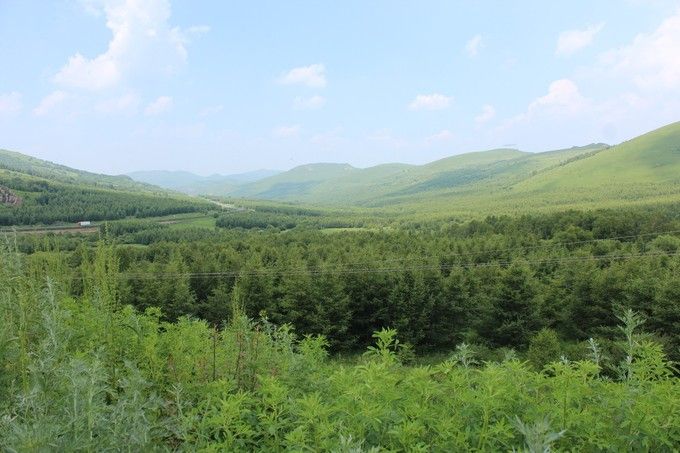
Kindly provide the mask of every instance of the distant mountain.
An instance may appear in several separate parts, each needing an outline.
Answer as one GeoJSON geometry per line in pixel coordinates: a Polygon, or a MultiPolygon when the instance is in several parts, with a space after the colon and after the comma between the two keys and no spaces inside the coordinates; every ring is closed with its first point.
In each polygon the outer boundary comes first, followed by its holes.
{"type": "Polygon", "coordinates": [[[204,210],[211,206],[204,200],[199,200],[155,186],[135,181],[127,176],[112,176],[87,172],[42,160],[13,151],[0,150],[0,226],[15,225],[64,223],[82,220],[106,220],[130,217],[146,217],[204,210]]]}
{"type": "Polygon", "coordinates": [[[274,176],[280,173],[279,171],[263,169],[244,173],[228,175],[224,175],[216,174],[208,176],[201,176],[190,172],[182,171],[139,171],[126,174],[134,180],[193,195],[203,194],[204,195],[223,195],[231,192],[241,185],[254,182],[263,179],[274,176]]]}
{"type": "Polygon", "coordinates": [[[456,155],[423,165],[385,164],[363,169],[346,164],[326,163],[302,165],[285,172],[263,170],[235,175],[200,176],[187,172],[137,172],[127,176],[110,176],[81,171],[14,152],[0,150],[0,225],[64,222],[79,219],[98,220],[134,216],[141,217],[204,209],[208,206],[201,201],[178,193],[216,195],[342,206],[389,207],[404,213],[494,214],[532,210],[601,207],[660,202],[676,202],[680,200],[680,121],[614,146],[599,143],[539,153],[529,153],[514,149],[500,149],[456,155]]]}
{"type": "Polygon", "coordinates": [[[591,146],[538,154],[528,153],[513,149],[500,149],[462,154],[446,158],[423,165],[387,164],[361,169],[345,164],[313,164],[300,166],[284,173],[233,189],[231,196],[321,203],[354,203],[371,205],[396,203],[404,199],[441,191],[468,188],[481,182],[494,183],[520,178],[532,171],[543,169],[576,155],[602,149],[607,145],[591,145],[591,146]]]}
{"type": "Polygon", "coordinates": [[[579,207],[675,200],[680,199],[680,121],[661,128],[615,146],[600,143],[538,153],[528,153],[513,149],[501,149],[457,155],[423,165],[388,164],[362,169],[345,164],[318,164],[304,165],[274,176],[236,187],[229,192],[229,196],[322,204],[377,206],[402,206],[410,210],[450,210],[476,212],[481,209],[522,210],[528,207],[579,207]]]}
{"type": "Polygon", "coordinates": [[[122,175],[114,176],[89,172],[75,169],[62,165],[43,160],[17,152],[0,149],[0,170],[6,170],[69,184],[86,184],[104,188],[135,190],[158,190],[148,185],[138,182],[127,176],[122,175]]]}

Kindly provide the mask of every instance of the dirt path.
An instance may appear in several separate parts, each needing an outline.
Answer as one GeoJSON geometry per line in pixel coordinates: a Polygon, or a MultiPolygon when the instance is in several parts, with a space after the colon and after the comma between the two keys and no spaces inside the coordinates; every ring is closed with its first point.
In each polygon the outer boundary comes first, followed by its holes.
{"type": "Polygon", "coordinates": [[[246,208],[239,207],[235,205],[221,202],[219,201],[207,198],[201,198],[204,200],[226,209],[243,211],[246,208]]]}

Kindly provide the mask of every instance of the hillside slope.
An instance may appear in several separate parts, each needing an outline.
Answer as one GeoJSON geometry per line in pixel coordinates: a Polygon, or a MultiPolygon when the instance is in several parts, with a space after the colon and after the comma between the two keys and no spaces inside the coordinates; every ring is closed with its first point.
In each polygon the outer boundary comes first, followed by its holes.
{"type": "Polygon", "coordinates": [[[615,146],[600,143],[539,153],[528,153],[513,149],[501,149],[457,155],[424,165],[388,164],[359,170],[347,164],[317,164],[301,166],[275,176],[241,186],[230,192],[231,196],[344,206],[395,207],[401,211],[474,212],[520,211],[529,208],[611,206],[629,203],[676,201],[680,194],[680,121],[615,146]]]}
{"type": "Polygon", "coordinates": [[[133,180],[193,195],[222,195],[234,191],[241,185],[258,181],[279,174],[279,171],[271,170],[258,170],[244,173],[228,175],[215,174],[208,176],[202,176],[186,171],[163,171],[156,170],[152,171],[139,171],[126,174],[133,180]]]}
{"type": "Polygon", "coordinates": [[[206,202],[175,193],[153,186],[137,182],[126,176],[115,176],[95,174],[52,163],[11,151],[0,150],[0,225],[5,226],[12,225],[45,224],[73,222],[81,220],[99,220],[118,219],[128,217],[146,217],[197,211],[205,209],[209,206],[206,202]]]}
{"type": "Polygon", "coordinates": [[[346,204],[358,204],[370,206],[378,206],[403,203],[440,195],[446,193],[477,189],[481,185],[499,185],[520,180],[533,172],[545,169],[576,156],[603,149],[607,145],[592,145],[588,147],[582,147],[537,154],[528,153],[513,149],[501,149],[457,155],[422,165],[387,164],[361,169],[345,164],[317,164],[301,166],[279,175],[237,188],[228,195],[234,196],[317,203],[346,204]]]}
{"type": "MultiPolygon", "coordinates": [[[[532,209],[554,209],[606,207],[641,204],[676,202],[680,200],[680,121],[658,129],[612,147],[595,145],[591,150],[584,149],[569,156],[562,151],[556,154],[542,153],[529,160],[545,159],[543,168],[523,173],[521,178],[502,185],[484,184],[462,193],[442,192],[434,194],[427,199],[429,209],[463,212],[517,212],[532,209]]],[[[408,204],[415,200],[402,199],[398,201],[408,204]]]]}
{"type": "Polygon", "coordinates": [[[124,175],[113,176],[93,173],[68,167],[9,150],[0,149],[0,169],[12,171],[22,174],[44,178],[68,184],[86,184],[97,187],[114,189],[158,191],[158,187],[154,187],[144,183],[136,181],[129,177],[124,175]]]}
{"type": "Polygon", "coordinates": [[[589,191],[593,189],[601,190],[606,189],[614,190],[637,191],[648,189],[660,189],[680,183],[680,121],[609,148],[589,157],[562,165],[527,180],[517,185],[517,191],[552,192],[578,190],[589,191]]]}

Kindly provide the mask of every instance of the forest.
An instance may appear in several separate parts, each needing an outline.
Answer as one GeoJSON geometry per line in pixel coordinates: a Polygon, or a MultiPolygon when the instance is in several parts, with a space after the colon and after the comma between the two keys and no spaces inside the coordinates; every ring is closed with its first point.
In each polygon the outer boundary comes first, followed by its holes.
{"type": "Polygon", "coordinates": [[[82,185],[69,185],[41,179],[13,176],[0,172],[0,186],[9,187],[21,197],[22,201],[19,206],[7,206],[0,204],[0,226],[48,224],[89,220],[93,221],[121,219],[134,216],[139,218],[191,212],[199,212],[207,209],[208,203],[188,199],[159,194],[152,195],[138,192],[101,189],[82,185]]]}
{"type": "MultiPolygon", "coordinates": [[[[206,260],[221,266],[245,254],[261,268],[256,275],[247,261],[234,277],[221,279],[203,302],[199,282],[213,279],[190,279],[187,270],[200,241],[172,247],[156,232],[157,241],[138,254],[107,237],[85,253],[82,243],[68,257],[47,251],[19,252],[17,238],[5,237],[0,258],[0,439],[6,451],[186,451],[553,451],[673,451],[680,441],[680,396],[675,368],[667,353],[675,339],[660,335],[659,325],[677,323],[673,305],[654,299],[635,305],[637,286],[624,278],[650,266],[643,256],[661,266],[654,275],[671,298],[678,282],[669,276],[677,265],[677,236],[644,231],[652,225],[640,223],[636,236],[599,239],[610,228],[574,231],[573,221],[590,217],[577,213],[551,219],[534,219],[534,237],[525,244],[513,242],[513,219],[490,219],[423,234],[400,232],[396,242],[359,236],[355,243],[347,238],[344,253],[370,245],[375,259],[388,259],[388,251],[408,246],[414,257],[428,251],[455,252],[460,265],[496,262],[497,266],[468,266],[475,276],[467,277],[440,262],[437,268],[391,263],[400,272],[314,273],[322,263],[304,258],[300,243],[323,255],[325,239],[311,234],[308,240],[271,231],[242,240],[217,232],[225,243],[206,260]],[[546,310],[562,307],[581,311],[592,324],[546,326],[546,310]],[[439,290],[441,308],[449,307],[451,325],[427,326],[427,308],[439,290]],[[266,272],[278,263],[269,241],[298,251],[298,261],[285,263],[286,274],[266,272]],[[285,311],[306,285],[315,285],[322,300],[300,300],[305,310],[285,311]],[[143,281],[154,294],[154,305],[131,297],[130,284],[143,281]],[[572,274],[556,260],[561,256],[605,258],[578,262],[585,266],[572,274]],[[367,292],[380,278],[391,279],[406,303],[389,307],[398,300],[383,287],[367,292]],[[620,288],[616,299],[602,300],[603,285],[620,288]],[[541,298],[536,286],[553,284],[554,297],[541,298]],[[439,356],[416,355],[414,348],[441,348],[439,356]],[[471,282],[490,286],[490,277],[499,277],[498,289],[484,286],[470,293],[471,282]],[[593,296],[592,307],[577,303],[573,296],[593,296]],[[488,308],[501,316],[494,325],[483,315],[488,308]],[[545,306],[534,319],[526,304],[545,306]],[[328,330],[327,316],[332,316],[341,331],[328,330]],[[487,303],[481,313],[468,304],[473,300],[487,303]],[[354,356],[337,355],[341,348],[355,348],[354,356]],[[306,273],[291,273],[292,266],[306,265],[306,273]],[[132,279],[153,269],[153,279],[132,279]],[[537,253],[554,257],[539,265],[537,253]],[[551,255],[540,247],[549,236],[551,255]],[[403,321],[406,314],[414,316],[414,327],[403,321]],[[342,303],[331,314],[329,302],[342,303]],[[470,311],[471,315],[458,319],[454,315],[470,311]],[[365,313],[369,323],[356,322],[365,313]]],[[[654,230],[676,224],[669,211],[660,215],[654,230]]],[[[341,263],[342,254],[327,263],[341,263]]]]}
{"type": "Polygon", "coordinates": [[[642,207],[491,216],[477,219],[329,209],[245,200],[237,209],[213,212],[198,223],[179,224],[132,218],[101,223],[99,234],[3,234],[0,261],[0,443],[9,451],[93,451],[97,450],[252,451],[673,451],[680,441],[680,396],[676,363],[680,360],[680,206],[672,203],[642,207]]]}
{"type": "MultiPolygon", "coordinates": [[[[450,350],[464,341],[491,353],[504,347],[524,351],[540,332],[555,338],[561,345],[552,351],[554,359],[571,350],[582,351],[580,343],[595,335],[611,341],[615,336],[618,311],[629,308],[648,318],[646,329],[658,339],[672,359],[680,359],[680,279],[680,216],[676,204],[635,210],[571,211],[552,214],[492,217],[469,221],[443,220],[419,221],[371,218],[347,214],[345,218],[330,217],[322,211],[304,210],[296,211],[264,205],[250,211],[226,213],[216,219],[217,228],[173,230],[163,225],[138,220],[113,223],[102,227],[102,237],[114,244],[118,265],[117,292],[120,303],[142,311],[152,307],[161,308],[163,321],[174,321],[187,314],[219,327],[229,320],[235,306],[253,320],[265,315],[274,325],[288,324],[301,334],[324,334],[332,353],[356,353],[373,343],[372,333],[383,328],[396,328],[400,342],[419,354],[450,350]],[[341,225],[357,227],[326,227],[333,221],[341,225]]],[[[28,253],[27,260],[39,267],[44,260],[57,260],[68,276],[65,289],[75,297],[82,296],[84,275],[95,249],[92,242],[55,235],[41,238],[20,238],[16,246],[28,253]]]]}

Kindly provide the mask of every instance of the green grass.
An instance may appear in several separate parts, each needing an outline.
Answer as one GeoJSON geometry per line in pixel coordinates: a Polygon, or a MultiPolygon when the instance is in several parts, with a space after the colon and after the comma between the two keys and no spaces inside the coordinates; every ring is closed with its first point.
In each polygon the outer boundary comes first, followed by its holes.
{"type": "Polygon", "coordinates": [[[495,213],[516,213],[538,210],[632,206],[677,201],[680,197],[680,123],[674,123],[618,145],[595,144],[533,154],[510,149],[503,149],[459,155],[420,166],[393,164],[361,169],[342,164],[306,165],[240,188],[235,195],[328,206],[381,208],[396,215],[483,215],[495,213]]]}
{"type": "Polygon", "coordinates": [[[168,224],[169,229],[174,230],[183,230],[191,228],[196,228],[215,229],[215,218],[212,216],[205,215],[207,216],[201,217],[191,218],[182,220],[178,220],[174,223],[168,224]]]}

